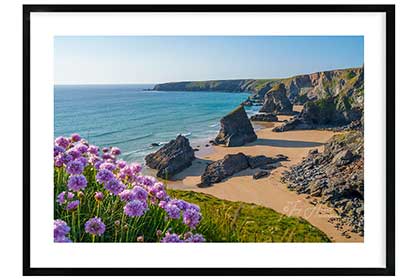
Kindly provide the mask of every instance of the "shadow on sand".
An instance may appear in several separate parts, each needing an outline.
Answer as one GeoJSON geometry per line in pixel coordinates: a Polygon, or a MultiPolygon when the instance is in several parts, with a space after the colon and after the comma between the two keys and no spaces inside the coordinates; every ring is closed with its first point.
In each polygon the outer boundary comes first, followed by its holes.
{"type": "Polygon", "coordinates": [[[182,180],[190,176],[201,176],[204,172],[204,171],[208,164],[209,164],[213,161],[197,158],[192,162],[192,165],[174,176],[171,180],[182,180]]]}
{"type": "Polygon", "coordinates": [[[318,142],[300,141],[288,140],[268,139],[258,139],[255,141],[251,143],[246,144],[245,146],[264,146],[281,147],[302,148],[307,148],[319,146],[323,145],[326,143],[318,142]]]}

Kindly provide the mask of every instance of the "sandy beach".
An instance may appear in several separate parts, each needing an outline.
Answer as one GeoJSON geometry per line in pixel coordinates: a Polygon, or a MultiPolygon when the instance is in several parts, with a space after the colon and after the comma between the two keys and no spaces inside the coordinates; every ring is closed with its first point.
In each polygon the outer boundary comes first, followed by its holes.
{"type": "MultiPolygon", "coordinates": [[[[255,123],[266,127],[257,131],[258,140],[240,147],[200,146],[200,151],[196,152],[196,159],[191,166],[175,176],[168,184],[169,188],[188,190],[210,194],[222,199],[252,203],[271,208],[281,213],[292,216],[300,216],[327,234],[333,242],[363,242],[363,237],[350,232],[349,228],[336,226],[336,212],[331,208],[323,204],[316,203],[316,199],[307,195],[300,195],[287,189],[286,184],[279,182],[283,171],[298,163],[307,155],[309,150],[316,148],[322,153],[324,144],[333,136],[334,132],[323,130],[289,131],[280,133],[272,132],[273,123],[255,123]],[[239,152],[253,156],[259,155],[272,156],[282,154],[289,157],[289,161],[284,162],[271,172],[270,176],[255,181],[251,176],[260,169],[248,169],[235,174],[226,180],[207,188],[200,188],[196,186],[200,181],[200,176],[209,162],[221,159],[227,154],[234,154],[239,152]],[[346,230],[350,238],[342,234],[346,230]]],[[[284,120],[291,116],[280,116],[279,119],[284,120]]]]}

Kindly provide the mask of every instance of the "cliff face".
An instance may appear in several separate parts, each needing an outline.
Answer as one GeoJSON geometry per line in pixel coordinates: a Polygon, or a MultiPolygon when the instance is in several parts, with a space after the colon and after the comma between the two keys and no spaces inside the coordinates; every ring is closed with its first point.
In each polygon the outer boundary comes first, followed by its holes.
{"type": "Polygon", "coordinates": [[[341,219],[330,218],[330,222],[336,224],[337,228],[343,225],[341,223],[349,225],[353,231],[363,236],[364,230],[364,152],[363,134],[359,131],[350,131],[334,136],[325,146],[323,153],[319,153],[318,150],[312,150],[302,162],[294,166],[288,171],[284,172],[284,181],[288,184],[288,188],[301,194],[306,194],[314,198],[313,202],[326,204],[334,208],[341,219]]]}
{"type": "Polygon", "coordinates": [[[363,88],[363,67],[359,68],[354,68],[326,71],[318,72],[310,74],[300,75],[283,79],[252,79],[230,80],[199,81],[195,82],[179,82],[159,84],[155,86],[153,90],[162,91],[214,91],[237,92],[252,92],[257,99],[263,100],[265,94],[274,88],[279,87],[282,83],[285,87],[287,96],[293,104],[302,104],[309,100],[314,101],[329,96],[335,96],[340,94],[344,94],[348,96],[353,96],[357,99],[355,88],[363,88]]]}
{"type": "Polygon", "coordinates": [[[293,114],[293,106],[288,98],[287,99],[286,90],[284,84],[282,84],[278,87],[275,87],[265,94],[264,98],[264,102],[262,107],[260,110],[260,112],[272,113],[277,114],[293,114]]]}

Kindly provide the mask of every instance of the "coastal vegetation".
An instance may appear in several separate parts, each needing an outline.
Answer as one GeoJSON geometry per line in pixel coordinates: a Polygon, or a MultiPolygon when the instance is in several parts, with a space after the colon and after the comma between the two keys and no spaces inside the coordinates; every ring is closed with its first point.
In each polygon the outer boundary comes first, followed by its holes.
{"type": "Polygon", "coordinates": [[[165,185],[153,177],[141,175],[141,166],[136,163],[129,164],[117,158],[122,152],[116,147],[105,147],[100,150],[97,146],[91,145],[76,133],[69,137],[59,137],[55,139],[54,157],[54,242],[61,242],[205,242],[204,236],[195,230],[203,217],[197,205],[178,199],[174,199],[167,194],[165,185]]]}
{"type": "Polygon", "coordinates": [[[167,190],[171,196],[199,205],[203,218],[197,230],[203,233],[207,241],[228,242],[330,242],[328,236],[302,218],[296,217],[290,217],[279,213],[272,209],[254,204],[236,201],[236,202],[220,199],[211,195],[188,191],[176,190],[167,190]]]}

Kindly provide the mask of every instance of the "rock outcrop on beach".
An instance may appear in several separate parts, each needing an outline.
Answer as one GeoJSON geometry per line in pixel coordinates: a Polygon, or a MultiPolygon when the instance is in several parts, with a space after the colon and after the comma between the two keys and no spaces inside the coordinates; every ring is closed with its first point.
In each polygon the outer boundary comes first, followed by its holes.
{"type": "Polygon", "coordinates": [[[253,176],[253,179],[256,180],[266,177],[270,175],[270,172],[262,170],[261,171],[257,171],[253,176]]]}
{"type": "Polygon", "coordinates": [[[364,155],[363,134],[359,131],[350,131],[334,136],[325,146],[324,153],[319,153],[318,150],[311,150],[306,158],[299,164],[284,172],[284,179],[287,184],[289,189],[301,194],[307,194],[314,198],[314,203],[324,203],[334,208],[339,215],[339,219],[331,219],[331,223],[337,223],[336,226],[340,227],[344,224],[349,225],[353,232],[363,235],[364,226],[364,155]]]}
{"type": "Polygon", "coordinates": [[[241,146],[247,143],[255,141],[257,138],[251,123],[242,105],[241,105],[220,120],[221,127],[219,132],[217,136],[214,141],[215,144],[220,145],[224,145],[228,147],[234,147],[241,146]]]}
{"type": "Polygon", "coordinates": [[[263,155],[253,156],[248,156],[248,163],[250,168],[253,169],[257,168],[282,161],[287,161],[288,159],[288,157],[280,154],[275,157],[268,157],[263,155]]]}
{"type": "Polygon", "coordinates": [[[293,106],[286,95],[286,89],[284,84],[281,84],[274,87],[264,95],[264,102],[262,107],[259,112],[262,112],[276,114],[289,115],[293,114],[293,106]]]}
{"type": "Polygon", "coordinates": [[[155,85],[153,90],[162,91],[213,91],[236,92],[250,92],[253,94],[251,99],[262,101],[268,92],[281,84],[285,85],[286,95],[292,104],[303,104],[308,101],[314,101],[329,96],[334,96],[341,92],[345,92],[349,97],[358,93],[352,92],[352,88],[363,86],[363,67],[358,68],[351,68],[317,72],[310,74],[299,75],[287,78],[271,79],[252,79],[230,80],[199,81],[166,83],[155,85]]]}
{"type": "Polygon", "coordinates": [[[306,102],[300,114],[282,124],[272,130],[276,132],[281,132],[290,130],[334,127],[345,126],[353,123],[353,127],[359,125],[362,129],[363,105],[363,97],[356,101],[344,95],[339,95],[334,97],[332,96],[315,101],[310,101],[306,102]]]}
{"type": "Polygon", "coordinates": [[[236,154],[230,154],[226,155],[223,159],[210,163],[206,168],[204,172],[201,176],[201,183],[197,186],[202,187],[207,187],[212,185],[212,184],[220,182],[226,178],[231,176],[236,173],[246,169],[249,167],[248,161],[248,157],[242,153],[236,154]]]}
{"type": "Polygon", "coordinates": [[[278,120],[277,115],[275,114],[270,113],[266,114],[257,114],[250,117],[250,120],[253,121],[270,122],[277,122],[278,120]]]}
{"type": "MultiPolygon", "coordinates": [[[[267,169],[272,169],[272,167],[268,167],[270,163],[271,164],[280,162],[288,160],[288,157],[283,155],[278,155],[275,157],[268,157],[263,155],[253,156],[248,156],[242,153],[235,154],[230,154],[226,155],[223,159],[210,163],[206,168],[204,172],[201,177],[201,183],[197,186],[202,187],[207,187],[219,182],[239,172],[248,168],[254,169],[267,167],[267,169]]],[[[259,176],[259,178],[267,175],[266,172],[262,172],[263,176],[259,176]]]]}
{"type": "Polygon", "coordinates": [[[166,179],[170,179],[174,175],[178,173],[188,167],[191,166],[192,162],[195,158],[194,151],[190,145],[189,140],[185,137],[179,134],[176,139],[171,141],[154,153],[150,154],[145,157],[146,165],[158,171],[157,174],[158,177],[166,179]]]}

